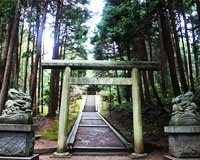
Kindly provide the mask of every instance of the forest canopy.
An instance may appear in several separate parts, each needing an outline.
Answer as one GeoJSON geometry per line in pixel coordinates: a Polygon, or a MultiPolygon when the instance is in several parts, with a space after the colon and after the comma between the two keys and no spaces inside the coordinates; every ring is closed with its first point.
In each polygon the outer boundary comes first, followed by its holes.
{"type": "MultiPolygon", "coordinates": [[[[90,0],[56,0],[52,1],[48,0],[4,0],[0,2],[0,109],[0,114],[4,107],[7,96],[8,88],[14,88],[30,94],[32,98],[32,103],[36,114],[37,106],[48,104],[48,116],[52,117],[56,115],[56,111],[59,107],[63,76],[63,70],[42,71],[41,60],[44,59],[46,52],[45,48],[49,45],[44,40],[45,26],[48,24],[53,29],[52,36],[54,41],[51,59],[88,59],[88,55],[92,54],[95,60],[134,61],[157,61],[161,63],[161,72],[143,71],[140,72],[140,88],[142,103],[150,103],[162,108],[166,103],[170,102],[172,97],[182,94],[190,90],[194,92],[197,98],[200,98],[199,67],[199,61],[200,45],[199,41],[200,31],[200,0],[106,0],[101,20],[90,41],[93,46],[93,50],[89,50],[85,44],[88,39],[88,33],[90,24],[86,23],[92,16],[88,8],[90,0]],[[53,19],[48,23],[49,15],[53,19]]],[[[88,88],[99,92],[105,90],[109,91],[112,98],[118,104],[131,102],[130,86],[89,86],[88,88]]],[[[100,77],[131,77],[131,70],[125,71],[94,71],[90,74],[100,77]]],[[[87,75],[86,71],[73,71],[73,75],[78,77],[87,75]]]]}

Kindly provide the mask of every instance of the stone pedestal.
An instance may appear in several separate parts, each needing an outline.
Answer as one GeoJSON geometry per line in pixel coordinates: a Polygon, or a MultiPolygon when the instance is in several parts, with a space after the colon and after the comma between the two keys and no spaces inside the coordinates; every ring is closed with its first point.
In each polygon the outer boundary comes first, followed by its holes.
{"type": "Polygon", "coordinates": [[[39,160],[39,154],[33,154],[32,156],[28,157],[18,157],[4,156],[0,156],[0,160],[39,160]]]}
{"type": "Polygon", "coordinates": [[[169,154],[177,158],[195,158],[200,157],[200,126],[166,126],[164,129],[165,133],[168,133],[169,135],[168,139],[169,141],[169,154]]]}
{"type": "Polygon", "coordinates": [[[37,159],[38,155],[35,155],[33,156],[34,144],[35,137],[34,136],[34,131],[36,131],[38,127],[36,125],[22,124],[0,124],[0,156],[5,158],[6,160],[6,157],[13,157],[12,159],[14,159],[14,157],[30,157],[34,157],[34,159],[37,159]]]}
{"type": "Polygon", "coordinates": [[[172,156],[166,155],[164,155],[164,160],[200,160],[200,158],[176,158],[172,156]]]}

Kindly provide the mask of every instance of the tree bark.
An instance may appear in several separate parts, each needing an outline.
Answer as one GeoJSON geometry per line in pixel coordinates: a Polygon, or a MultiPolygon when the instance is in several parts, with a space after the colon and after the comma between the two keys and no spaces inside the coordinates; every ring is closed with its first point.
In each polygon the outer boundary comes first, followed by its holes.
{"type": "Polygon", "coordinates": [[[144,95],[142,83],[142,73],[140,70],[139,75],[139,87],[141,100],[141,104],[143,105],[145,100],[144,99],[144,95]]]}
{"type": "Polygon", "coordinates": [[[12,67],[13,67],[12,69],[12,73],[13,77],[12,78],[14,82],[14,87],[17,88],[18,88],[18,77],[19,69],[20,65],[19,67],[18,54],[19,54],[18,51],[18,47],[19,43],[18,45],[19,37],[19,21],[17,25],[17,30],[16,30],[14,47],[13,52],[12,67]]]}
{"type": "MultiPolygon", "coordinates": [[[[117,95],[118,103],[121,104],[121,94],[120,96],[119,86],[116,86],[117,91],[117,95]]],[[[118,77],[118,73],[116,69],[115,72],[116,77],[118,77]]]]}
{"type": "MultiPolygon", "coordinates": [[[[138,34],[139,38],[136,43],[137,45],[137,56],[139,61],[148,61],[148,58],[146,50],[145,40],[143,36],[142,35],[141,33],[139,36],[138,34]]],[[[146,71],[142,71],[143,82],[144,84],[145,97],[147,102],[150,101],[150,97],[149,88],[148,82],[147,75],[146,71]]]]}
{"type": "Polygon", "coordinates": [[[168,4],[169,11],[172,24],[172,26],[175,42],[176,46],[175,44],[176,50],[176,56],[178,64],[178,67],[180,78],[182,88],[184,91],[185,92],[189,91],[188,90],[188,87],[185,76],[184,71],[182,59],[180,51],[180,48],[178,36],[176,28],[176,26],[174,12],[171,6],[172,5],[171,0],[168,0],[169,3],[168,4]]]}
{"type": "Polygon", "coordinates": [[[191,53],[189,40],[188,31],[186,19],[185,13],[185,9],[183,5],[182,10],[183,19],[184,21],[185,33],[187,45],[188,55],[189,70],[190,81],[191,87],[191,89],[194,93],[194,82],[193,77],[192,64],[191,53]]]}
{"type": "MultiPolygon", "coordinates": [[[[20,40],[19,44],[20,42],[19,49],[19,57],[18,55],[19,69],[17,75],[17,76],[19,79],[20,69],[21,58],[22,52],[22,46],[23,40],[24,30],[24,26],[25,20],[23,17],[22,27],[20,33],[20,40]]],[[[25,12],[26,12],[24,8],[24,11],[23,16],[25,16],[25,12]]]]}
{"type": "Polygon", "coordinates": [[[187,80],[188,78],[188,74],[189,76],[188,70],[188,66],[186,54],[185,47],[183,34],[181,24],[180,25],[181,39],[182,44],[183,48],[184,60],[184,62],[186,74],[187,80]]]}
{"type": "MultiPolygon", "coordinates": [[[[56,115],[56,110],[58,106],[58,93],[59,75],[59,71],[57,70],[53,70],[51,71],[50,88],[49,102],[49,106],[48,115],[46,116],[53,117],[56,115]]],[[[54,43],[53,54],[52,59],[58,59],[59,57],[59,40],[60,24],[59,26],[60,15],[62,2],[63,1],[59,0],[57,2],[57,8],[56,19],[54,29],[54,43]]]]}
{"type": "MultiPolygon", "coordinates": [[[[121,101],[121,97],[120,92],[118,84],[116,87],[117,91],[117,99],[119,104],[123,103],[121,101]]],[[[115,44],[114,42],[112,46],[114,55],[116,54],[115,44]]],[[[115,76],[118,77],[118,72],[119,71],[115,70],[115,76]]],[[[115,58],[115,60],[116,60],[116,59],[115,58]]]]}
{"type": "Polygon", "coordinates": [[[39,64],[39,70],[38,83],[38,100],[37,107],[38,105],[37,112],[38,114],[40,112],[40,108],[39,108],[41,104],[41,76],[42,68],[41,63],[41,59],[40,57],[39,64]]]}
{"type": "Polygon", "coordinates": [[[16,37],[17,27],[18,29],[17,25],[19,25],[19,21],[20,15],[18,13],[20,9],[21,5],[21,1],[19,0],[17,6],[15,10],[15,17],[13,23],[11,35],[10,40],[9,47],[8,51],[6,64],[5,69],[3,80],[2,86],[0,94],[0,114],[1,114],[5,104],[7,98],[7,94],[10,80],[11,70],[12,64],[13,52],[16,38],[15,35],[16,37]]]}
{"type": "MultiPolygon", "coordinates": [[[[160,108],[161,107],[163,106],[163,105],[161,100],[159,96],[155,86],[154,75],[152,71],[149,71],[148,74],[151,86],[155,97],[160,108]]],[[[150,58],[150,61],[153,61],[152,44],[151,39],[149,41],[150,58]]]]}
{"type": "Polygon", "coordinates": [[[193,50],[195,62],[195,66],[196,76],[196,80],[198,80],[199,76],[199,72],[198,57],[198,52],[197,43],[195,42],[197,42],[195,38],[195,35],[194,26],[192,23],[192,31],[193,45],[193,50]]]}
{"type": "Polygon", "coordinates": [[[166,68],[166,54],[164,50],[163,38],[162,34],[162,30],[161,25],[160,18],[158,15],[158,19],[159,33],[159,42],[160,46],[161,62],[161,71],[162,87],[162,92],[165,97],[167,93],[166,80],[166,73],[167,75],[166,68]]]}
{"type": "MultiPolygon", "coordinates": [[[[126,91],[125,97],[127,102],[130,102],[131,98],[131,87],[129,86],[124,87],[126,88],[125,93],[126,91]]],[[[128,44],[127,49],[128,62],[129,61],[131,61],[131,56],[130,47],[128,44]]],[[[128,70],[127,77],[131,77],[131,72],[132,71],[128,70]]]]}
{"type": "MultiPolygon", "coordinates": [[[[37,53],[37,48],[38,40],[40,39],[39,37],[41,27],[40,29],[40,27],[42,23],[41,21],[43,20],[40,19],[40,15],[44,10],[45,9],[41,10],[41,9],[39,5],[45,4],[45,0],[42,0],[40,4],[37,4],[36,12],[39,13],[41,13],[39,14],[37,14],[35,25],[33,25],[33,32],[32,30],[33,40],[32,51],[33,53],[30,58],[31,58],[31,72],[29,76],[29,91],[31,94],[31,86],[33,74],[34,66],[34,53],[38,54],[37,53]]],[[[43,26],[43,30],[44,32],[44,27],[46,26],[43,26]]],[[[43,37],[43,32],[42,35],[43,37]]],[[[40,48],[41,50],[41,47],[40,48]]]]}
{"type": "Polygon", "coordinates": [[[169,65],[171,80],[173,88],[174,95],[177,96],[180,94],[180,89],[177,77],[175,63],[174,58],[174,54],[172,42],[170,35],[169,27],[167,22],[166,13],[164,13],[163,9],[161,9],[159,15],[160,13],[161,26],[162,30],[163,42],[165,51],[167,55],[169,65]]]}
{"type": "Polygon", "coordinates": [[[147,76],[147,72],[145,71],[143,71],[142,74],[143,80],[145,91],[145,96],[146,102],[149,102],[151,98],[150,97],[149,88],[147,76]]]}
{"type": "Polygon", "coordinates": [[[2,52],[0,67],[0,88],[1,90],[4,74],[4,73],[6,65],[7,58],[9,45],[10,41],[11,31],[12,33],[12,28],[14,21],[13,19],[12,21],[7,24],[6,29],[6,33],[4,42],[2,52]]]}
{"type": "MultiPolygon", "coordinates": [[[[37,38],[38,40],[37,41],[36,48],[37,46],[36,55],[33,71],[33,75],[31,81],[30,94],[32,98],[34,97],[36,86],[36,81],[37,75],[38,65],[41,54],[41,50],[42,38],[43,34],[44,26],[46,22],[47,7],[49,2],[49,0],[45,0],[47,1],[44,1],[44,5],[45,4],[42,11],[42,18],[39,32],[39,36],[37,38]]],[[[32,103],[33,105],[33,101],[32,99],[32,103]]]]}
{"type": "Polygon", "coordinates": [[[200,22],[200,1],[198,0],[196,0],[197,11],[199,19],[200,22]]]}
{"type": "MultiPolygon", "coordinates": [[[[3,25],[1,21],[0,22],[0,45],[2,44],[3,38],[2,40],[3,34],[3,30],[2,29],[3,25]]],[[[1,50],[0,49],[0,53],[2,50],[1,46],[0,46],[1,50]]],[[[1,58],[1,53],[0,55],[1,58]]]]}
{"type": "MultiPolygon", "coordinates": [[[[24,75],[23,83],[22,90],[25,94],[26,90],[26,89],[27,87],[26,88],[27,84],[27,75],[28,67],[29,59],[29,55],[27,55],[25,60],[24,75]]],[[[29,24],[28,35],[27,42],[27,46],[26,53],[29,53],[30,52],[30,48],[31,34],[31,25],[32,27],[31,23],[32,23],[30,20],[29,24]]],[[[31,8],[30,14],[32,15],[32,10],[31,8]]]]}

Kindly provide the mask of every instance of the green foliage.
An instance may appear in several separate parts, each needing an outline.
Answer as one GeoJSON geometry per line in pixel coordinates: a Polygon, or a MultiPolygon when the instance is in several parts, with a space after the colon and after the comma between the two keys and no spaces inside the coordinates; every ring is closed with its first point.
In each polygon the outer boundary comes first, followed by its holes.
{"type": "Polygon", "coordinates": [[[42,111],[42,106],[40,105],[39,107],[40,115],[45,116],[48,114],[48,106],[44,105],[43,106],[43,113],[41,113],[42,111]]]}
{"type": "MultiPolygon", "coordinates": [[[[60,120],[55,120],[53,124],[52,125],[51,124],[49,128],[45,128],[41,131],[36,134],[41,134],[43,139],[47,140],[56,141],[57,141],[58,137],[59,121],[60,120]]],[[[72,128],[75,121],[77,119],[78,113],[70,113],[69,118],[68,133],[70,132],[71,128],[72,128]]]]}
{"type": "MultiPolygon", "coordinates": [[[[37,134],[41,134],[43,139],[55,141],[57,141],[58,135],[59,120],[55,120],[54,123],[47,128],[45,128],[38,132],[37,134]]],[[[77,118],[80,111],[80,107],[81,101],[80,99],[78,100],[76,100],[70,107],[71,110],[69,114],[69,120],[68,129],[68,133],[70,132],[73,126],[73,125],[77,118]]],[[[47,108],[49,107],[45,106],[44,107],[44,115],[48,114],[47,113],[47,108]]]]}
{"type": "Polygon", "coordinates": [[[48,140],[57,141],[58,134],[58,130],[59,122],[57,119],[54,123],[54,124],[51,125],[50,128],[47,128],[40,132],[40,134],[41,134],[43,139],[48,140]]]}
{"type": "Polygon", "coordinates": [[[33,52],[29,51],[27,51],[22,54],[22,58],[29,57],[31,57],[33,54],[33,52]]]}
{"type": "Polygon", "coordinates": [[[74,104],[72,105],[71,106],[71,107],[73,111],[73,112],[77,112],[80,107],[80,105],[78,104],[74,104]]]}
{"type": "Polygon", "coordinates": [[[113,108],[117,111],[119,112],[123,112],[124,116],[129,117],[131,117],[133,114],[133,110],[132,103],[130,102],[124,102],[121,104],[115,104],[113,108]]]}
{"type": "Polygon", "coordinates": [[[4,23],[5,24],[7,24],[10,20],[14,18],[15,14],[15,9],[17,2],[17,0],[4,0],[0,2],[0,9],[1,7],[0,14],[0,21],[4,23]]]}
{"type": "Polygon", "coordinates": [[[49,92],[50,88],[50,73],[52,73],[48,70],[44,70],[43,72],[44,72],[43,76],[44,74],[44,78],[43,93],[43,99],[44,105],[47,105],[48,107],[49,103],[49,94],[50,90],[49,92]]]}

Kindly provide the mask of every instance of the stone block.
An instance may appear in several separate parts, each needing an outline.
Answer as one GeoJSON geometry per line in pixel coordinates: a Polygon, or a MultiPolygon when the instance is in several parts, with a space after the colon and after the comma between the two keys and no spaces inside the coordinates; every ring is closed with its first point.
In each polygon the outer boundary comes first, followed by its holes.
{"type": "Polygon", "coordinates": [[[33,155],[34,145],[34,139],[35,141],[34,132],[37,127],[30,125],[19,125],[19,126],[15,124],[1,124],[0,127],[0,156],[24,157],[28,157],[33,155]]]}
{"type": "Polygon", "coordinates": [[[177,158],[195,158],[200,157],[200,126],[168,126],[166,127],[165,128],[165,132],[169,134],[168,138],[169,142],[169,154],[177,158]]]}
{"type": "Polygon", "coordinates": [[[168,155],[164,155],[164,160],[200,160],[200,158],[176,158],[172,156],[168,155]]]}
{"type": "Polygon", "coordinates": [[[0,156],[0,160],[39,160],[39,154],[33,154],[32,156],[28,157],[13,157],[5,156],[7,157],[3,156],[0,156]]]}

